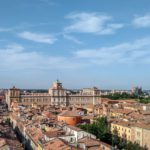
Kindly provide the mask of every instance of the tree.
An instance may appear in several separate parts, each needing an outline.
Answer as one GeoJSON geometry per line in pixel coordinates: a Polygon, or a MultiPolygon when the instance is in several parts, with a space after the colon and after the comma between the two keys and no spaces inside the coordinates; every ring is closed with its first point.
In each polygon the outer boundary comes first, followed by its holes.
{"type": "Polygon", "coordinates": [[[97,131],[97,137],[102,140],[105,140],[106,139],[106,135],[108,132],[108,127],[107,118],[105,117],[99,117],[101,118],[97,118],[95,122],[95,128],[97,131]]]}
{"type": "Polygon", "coordinates": [[[122,93],[115,93],[107,95],[102,95],[102,97],[111,99],[115,100],[124,99],[136,99],[139,97],[133,94],[129,94],[124,92],[122,93]]]}
{"type": "Polygon", "coordinates": [[[127,142],[127,143],[124,149],[127,150],[146,150],[146,148],[142,147],[137,143],[127,142]]]}
{"type": "Polygon", "coordinates": [[[120,143],[120,139],[118,135],[118,132],[116,128],[114,128],[112,135],[112,146],[119,145],[120,143]]]}
{"type": "Polygon", "coordinates": [[[104,141],[108,139],[108,130],[109,132],[108,127],[107,118],[105,117],[101,117],[99,118],[98,118],[95,120],[93,124],[79,125],[80,128],[95,135],[97,138],[102,140],[103,141],[104,141]]]}

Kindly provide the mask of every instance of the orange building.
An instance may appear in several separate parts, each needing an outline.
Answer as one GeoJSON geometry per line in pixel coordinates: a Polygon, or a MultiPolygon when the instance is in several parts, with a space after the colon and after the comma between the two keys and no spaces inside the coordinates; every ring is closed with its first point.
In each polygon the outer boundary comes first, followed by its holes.
{"type": "Polygon", "coordinates": [[[62,121],[70,125],[75,125],[81,122],[82,117],[81,116],[79,113],[79,111],[70,111],[66,110],[68,111],[62,112],[62,113],[58,115],[58,121],[62,121]]]}

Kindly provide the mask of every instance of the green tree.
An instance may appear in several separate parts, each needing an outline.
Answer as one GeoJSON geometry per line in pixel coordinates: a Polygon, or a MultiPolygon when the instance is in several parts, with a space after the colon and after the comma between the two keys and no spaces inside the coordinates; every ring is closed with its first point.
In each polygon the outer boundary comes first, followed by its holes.
{"type": "Polygon", "coordinates": [[[146,150],[146,148],[142,147],[137,143],[127,142],[127,143],[124,149],[127,150],[146,150]]]}
{"type": "Polygon", "coordinates": [[[107,118],[105,117],[100,117],[102,118],[97,118],[95,122],[95,128],[93,129],[97,130],[97,137],[100,139],[105,140],[106,139],[106,135],[108,132],[108,127],[107,118]]]}
{"type": "Polygon", "coordinates": [[[107,118],[105,117],[99,117],[101,118],[97,118],[94,122],[93,124],[80,125],[79,127],[84,130],[93,134],[98,138],[104,141],[108,139],[108,130],[109,132],[108,127],[107,118]]]}
{"type": "Polygon", "coordinates": [[[117,129],[116,128],[113,130],[112,139],[112,146],[119,145],[120,143],[120,138],[119,138],[117,129]]]}

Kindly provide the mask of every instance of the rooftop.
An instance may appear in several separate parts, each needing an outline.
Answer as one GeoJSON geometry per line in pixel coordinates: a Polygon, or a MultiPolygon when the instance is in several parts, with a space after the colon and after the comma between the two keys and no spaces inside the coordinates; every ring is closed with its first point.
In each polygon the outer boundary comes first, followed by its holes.
{"type": "Polygon", "coordinates": [[[63,112],[58,115],[59,116],[72,117],[81,116],[79,113],[79,111],[71,111],[67,110],[63,112]]]}

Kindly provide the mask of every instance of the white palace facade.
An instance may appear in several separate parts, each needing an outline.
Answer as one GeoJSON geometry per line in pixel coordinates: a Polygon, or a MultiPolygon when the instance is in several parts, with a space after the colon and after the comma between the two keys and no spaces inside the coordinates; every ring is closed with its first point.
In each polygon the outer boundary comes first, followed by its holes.
{"type": "Polygon", "coordinates": [[[8,104],[8,107],[10,107],[15,103],[25,106],[33,106],[31,105],[44,106],[48,105],[55,106],[71,106],[76,105],[80,106],[93,105],[100,103],[100,101],[101,91],[97,88],[96,87],[92,88],[88,88],[82,89],[76,92],[72,92],[71,90],[67,90],[63,88],[62,83],[61,83],[57,80],[52,84],[54,85],[50,88],[49,89],[47,93],[36,93],[30,92],[32,93],[27,92],[23,92],[15,87],[12,88],[7,91],[5,95],[7,104],[8,104]]]}

